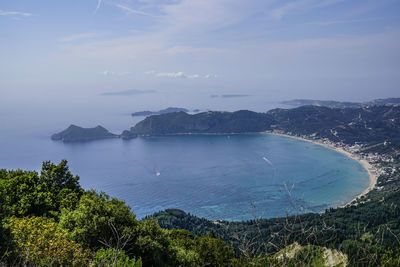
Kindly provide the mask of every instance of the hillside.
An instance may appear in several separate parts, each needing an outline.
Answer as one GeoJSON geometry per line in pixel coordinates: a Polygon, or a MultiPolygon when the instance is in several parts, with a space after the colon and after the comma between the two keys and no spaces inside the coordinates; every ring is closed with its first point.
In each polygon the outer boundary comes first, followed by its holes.
{"type": "Polygon", "coordinates": [[[400,106],[374,106],[363,108],[355,108],[335,109],[326,107],[306,106],[293,109],[277,109],[269,111],[267,114],[274,118],[275,125],[269,125],[270,130],[277,130],[298,135],[313,135],[320,138],[327,138],[332,141],[337,142],[342,142],[348,144],[353,144],[356,142],[381,142],[388,139],[395,139],[400,137],[400,106]]]}
{"type": "Polygon", "coordinates": [[[362,108],[349,108],[339,109],[315,106],[303,106],[292,109],[275,109],[265,113],[258,113],[250,111],[224,112],[205,112],[192,115],[182,112],[151,116],[140,122],[130,129],[130,133],[141,135],[157,135],[191,133],[233,133],[258,132],[275,130],[298,135],[313,135],[320,138],[327,138],[333,141],[351,144],[358,142],[379,142],[400,138],[400,106],[374,106],[362,108]]]}
{"type": "Polygon", "coordinates": [[[131,128],[132,133],[140,135],[157,135],[183,133],[232,133],[259,132],[265,130],[265,125],[271,124],[271,118],[265,114],[242,110],[243,111],[229,112],[205,112],[192,115],[182,112],[170,113],[162,115],[157,115],[148,117],[131,128]]]}
{"type": "Polygon", "coordinates": [[[333,108],[356,108],[372,106],[383,105],[400,105],[400,98],[386,98],[384,99],[378,99],[370,101],[362,102],[346,102],[327,100],[320,100],[302,99],[298,99],[286,101],[282,101],[281,103],[283,104],[295,106],[302,106],[306,105],[323,106],[333,108]]]}

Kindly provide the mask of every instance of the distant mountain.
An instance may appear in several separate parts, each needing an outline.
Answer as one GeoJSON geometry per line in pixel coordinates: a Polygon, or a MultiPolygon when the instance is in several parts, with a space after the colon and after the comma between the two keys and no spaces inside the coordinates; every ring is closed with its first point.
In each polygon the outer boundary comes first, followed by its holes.
{"type": "Polygon", "coordinates": [[[385,99],[379,99],[368,102],[365,102],[369,105],[400,105],[400,98],[387,98],[385,99]]]}
{"type": "Polygon", "coordinates": [[[400,106],[374,106],[359,108],[347,108],[341,109],[313,106],[303,106],[293,109],[275,109],[268,112],[266,114],[273,117],[275,122],[269,128],[272,130],[278,130],[299,135],[311,135],[321,138],[329,138],[330,140],[350,144],[357,142],[375,142],[400,138],[400,106]]]}
{"type": "Polygon", "coordinates": [[[135,112],[130,115],[135,116],[143,116],[158,115],[170,113],[177,112],[188,112],[190,111],[184,108],[170,107],[168,107],[168,108],[157,111],[145,111],[135,112]]]}
{"type": "Polygon", "coordinates": [[[133,90],[128,90],[112,92],[104,92],[99,95],[106,96],[131,96],[145,94],[149,94],[156,93],[156,91],[154,90],[141,90],[131,89],[133,90]]]}
{"type": "Polygon", "coordinates": [[[283,104],[295,106],[313,105],[314,106],[323,106],[333,108],[358,108],[362,106],[362,104],[361,103],[351,102],[328,101],[322,100],[299,99],[298,99],[293,100],[280,102],[283,104]]]}
{"type": "Polygon", "coordinates": [[[51,137],[52,140],[60,140],[64,142],[79,142],[96,140],[100,139],[113,138],[117,138],[120,136],[110,133],[108,130],[101,126],[99,126],[92,128],[84,128],[74,125],[70,125],[67,129],[59,133],[53,134],[51,137]]]}
{"type": "Polygon", "coordinates": [[[246,94],[229,94],[217,95],[213,94],[215,95],[210,95],[211,98],[219,98],[217,97],[226,98],[236,98],[249,97],[252,95],[246,94]]]}
{"type": "Polygon", "coordinates": [[[400,98],[388,98],[384,99],[380,99],[364,102],[345,102],[325,100],[318,100],[302,99],[298,99],[287,101],[280,102],[283,104],[291,105],[296,106],[312,105],[317,106],[323,106],[333,108],[357,108],[370,106],[385,105],[400,105],[400,98]]]}
{"type": "Polygon", "coordinates": [[[192,115],[182,112],[151,116],[138,123],[129,131],[133,134],[142,135],[155,135],[197,133],[237,133],[258,132],[274,130],[302,135],[310,135],[321,138],[329,138],[330,140],[347,143],[383,141],[383,140],[400,138],[400,106],[374,106],[359,108],[346,108],[342,109],[317,106],[303,106],[292,109],[275,109],[265,113],[258,113],[246,110],[234,112],[205,112],[192,115]]]}

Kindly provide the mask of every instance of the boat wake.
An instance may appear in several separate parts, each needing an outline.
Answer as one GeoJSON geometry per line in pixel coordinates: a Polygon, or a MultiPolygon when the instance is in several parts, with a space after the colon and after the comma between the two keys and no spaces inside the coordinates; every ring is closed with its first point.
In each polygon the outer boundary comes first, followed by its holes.
{"type": "Polygon", "coordinates": [[[267,162],[267,163],[273,167],[274,167],[273,163],[267,158],[266,157],[262,157],[263,160],[267,162]]]}

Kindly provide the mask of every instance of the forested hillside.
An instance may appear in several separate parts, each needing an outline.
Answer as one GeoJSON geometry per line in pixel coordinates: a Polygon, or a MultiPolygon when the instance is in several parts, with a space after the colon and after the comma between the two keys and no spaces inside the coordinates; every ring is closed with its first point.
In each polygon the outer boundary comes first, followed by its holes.
{"type": "Polygon", "coordinates": [[[295,109],[275,109],[265,113],[257,113],[249,111],[225,112],[207,112],[191,115],[181,112],[150,116],[131,128],[131,133],[141,135],[157,135],[191,133],[234,133],[257,132],[276,130],[297,135],[311,135],[321,138],[327,138],[336,142],[340,141],[349,144],[371,142],[381,142],[387,140],[398,140],[400,136],[400,106],[374,106],[362,108],[348,108],[340,109],[316,106],[303,106],[295,109]]]}

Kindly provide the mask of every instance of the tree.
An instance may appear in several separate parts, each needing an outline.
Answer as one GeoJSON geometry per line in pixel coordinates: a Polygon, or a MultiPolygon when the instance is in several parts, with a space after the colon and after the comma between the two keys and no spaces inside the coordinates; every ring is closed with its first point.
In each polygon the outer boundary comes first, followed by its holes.
{"type": "Polygon", "coordinates": [[[176,254],[174,249],[172,248],[170,239],[168,234],[168,230],[162,229],[156,221],[150,218],[139,222],[138,226],[136,228],[134,233],[134,237],[132,241],[128,247],[128,254],[138,256],[136,257],[141,257],[144,266],[177,266],[176,258],[176,254]]]}
{"type": "Polygon", "coordinates": [[[228,246],[225,242],[215,236],[212,232],[206,235],[200,236],[202,237],[195,236],[191,233],[185,230],[170,230],[169,234],[172,240],[172,244],[177,250],[177,257],[181,265],[186,266],[227,266],[234,265],[234,253],[232,248],[228,246]]]}
{"type": "Polygon", "coordinates": [[[94,191],[87,192],[81,197],[75,210],[64,209],[60,217],[60,226],[70,232],[70,237],[74,240],[84,245],[84,247],[91,248],[96,250],[104,246],[104,243],[110,244],[117,241],[116,239],[115,232],[128,238],[131,237],[134,229],[138,224],[134,214],[130,212],[130,207],[126,205],[124,201],[119,200],[116,198],[110,198],[106,193],[98,193],[94,191]],[[115,228],[113,230],[112,224],[115,228]]]}
{"type": "Polygon", "coordinates": [[[11,217],[8,226],[9,227],[15,243],[16,243],[16,253],[18,254],[23,265],[48,265],[52,266],[57,265],[68,265],[87,266],[91,260],[90,254],[90,250],[84,250],[81,245],[73,241],[68,240],[68,234],[57,227],[57,223],[52,219],[40,217],[27,217],[23,218],[11,217]]]}
{"type": "Polygon", "coordinates": [[[44,216],[57,217],[63,208],[74,208],[83,192],[83,190],[78,184],[79,176],[73,176],[68,169],[67,161],[63,160],[57,166],[48,161],[43,163],[40,176],[36,171],[24,171],[20,170],[12,171],[0,170],[0,215],[6,217],[14,215],[20,217],[32,215],[37,216],[44,216]]]}

